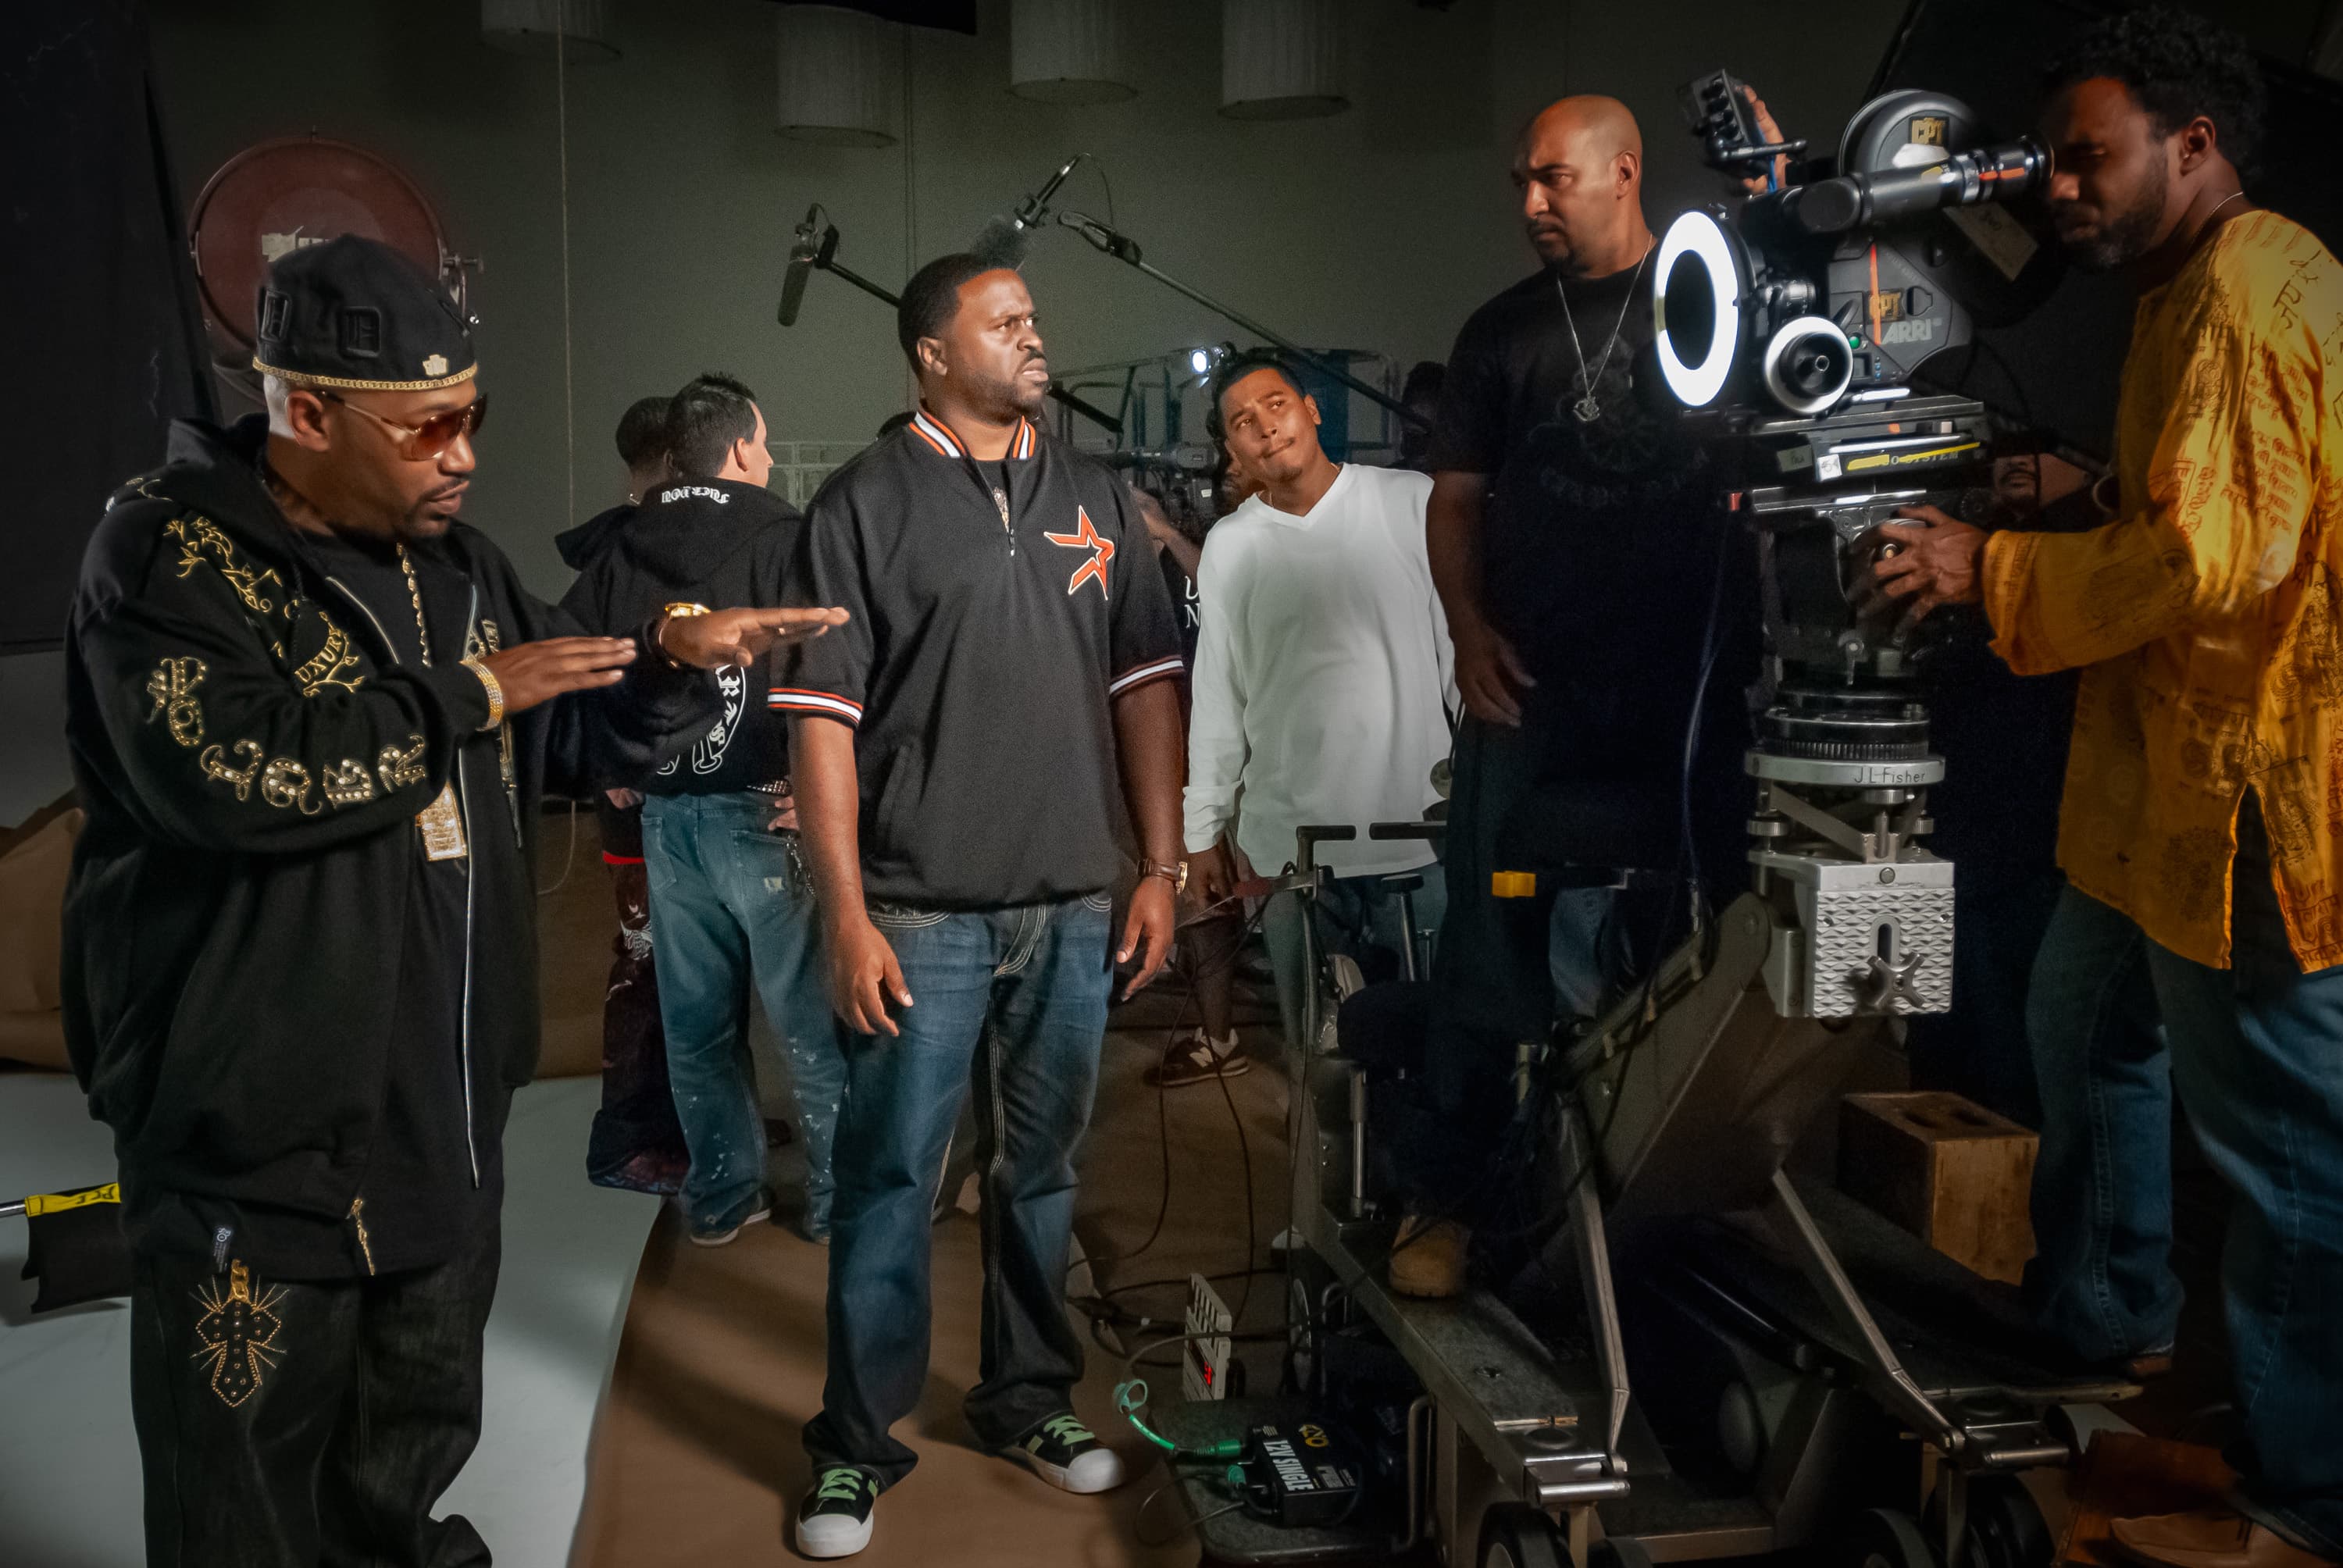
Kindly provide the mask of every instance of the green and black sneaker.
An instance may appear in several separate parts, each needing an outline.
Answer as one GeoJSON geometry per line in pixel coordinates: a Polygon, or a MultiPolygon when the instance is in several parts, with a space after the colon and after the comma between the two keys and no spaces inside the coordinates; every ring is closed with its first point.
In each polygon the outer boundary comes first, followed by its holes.
{"type": "Polygon", "coordinates": [[[1044,1419],[1004,1452],[1025,1463],[1046,1482],[1071,1493],[1096,1493],[1120,1486],[1125,1477],[1122,1462],[1115,1452],[1101,1443],[1084,1423],[1069,1410],[1044,1419]]]}
{"type": "Polygon", "coordinates": [[[868,1472],[852,1466],[832,1465],[817,1471],[813,1487],[800,1503],[795,1528],[796,1546],[806,1557],[817,1559],[841,1558],[858,1553],[867,1546],[872,1534],[872,1513],[880,1485],[868,1472]]]}

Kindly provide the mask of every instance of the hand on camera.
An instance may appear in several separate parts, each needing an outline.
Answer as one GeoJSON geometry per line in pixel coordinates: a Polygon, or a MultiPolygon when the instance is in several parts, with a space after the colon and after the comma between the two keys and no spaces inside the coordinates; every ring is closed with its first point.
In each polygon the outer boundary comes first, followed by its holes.
{"type": "MultiPolygon", "coordinates": [[[[1759,135],[1765,145],[1778,145],[1785,140],[1778,125],[1753,87],[1744,85],[1743,92],[1752,112],[1752,116],[1759,135]]],[[[1777,189],[1788,184],[1788,155],[1776,155],[1772,161],[1772,182],[1761,176],[1745,179],[1743,186],[1753,195],[1762,195],[1772,189],[1777,189]]]]}
{"type": "Polygon", "coordinates": [[[638,653],[632,639],[598,637],[569,637],[541,639],[481,657],[476,661],[493,677],[501,693],[504,712],[508,718],[569,692],[617,685],[638,653]]]}
{"type": "Polygon", "coordinates": [[[889,1000],[908,1010],[913,1003],[897,959],[886,939],[866,915],[852,910],[829,932],[833,1006],[838,1018],[858,1034],[900,1036],[900,1030],[888,1013],[889,1000]]]}
{"type": "Polygon", "coordinates": [[[819,635],[849,618],[846,610],[834,608],[739,608],[717,610],[703,615],[670,616],[661,621],[658,633],[661,649],[679,663],[707,669],[748,666],[775,645],[799,642],[819,635]]]}
{"type": "Polygon", "coordinates": [[[1458,690],[1470,712],[1485,722],[1519,728],[1523,711],[1515,692],[1536,685],[1510,642],[1483,619],[1452,627],[1458,690]]]}
{"type": "Polygon", "coordinates": [[[1899,516],[1915,519],[1914,523],[1880,525],[1875,536],[1881,547],[1897,547],[1876,561],[1871,572],[1872,602],[1900,609],[1903,626],[1915,625],[1941,604],[1980,603],[1982,597],[1981,568],[1987,531],[1958,520],[1935,506],[1899,508],[1899,516]]]}

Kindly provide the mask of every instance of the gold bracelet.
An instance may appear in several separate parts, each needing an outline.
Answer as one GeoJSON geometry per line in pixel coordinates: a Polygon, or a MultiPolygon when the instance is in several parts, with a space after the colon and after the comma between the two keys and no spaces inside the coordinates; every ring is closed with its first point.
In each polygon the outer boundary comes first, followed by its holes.
{"type": "Polygon", "coordinates": [[[505,712],[505,700],[500,683],[482,661],[476,658],[462,660],[463,665],[478,678],[483,687],[488,705],[489,712],[488,719],[480,728],[483,732],[495,730],[502,723],[505,712]]]}

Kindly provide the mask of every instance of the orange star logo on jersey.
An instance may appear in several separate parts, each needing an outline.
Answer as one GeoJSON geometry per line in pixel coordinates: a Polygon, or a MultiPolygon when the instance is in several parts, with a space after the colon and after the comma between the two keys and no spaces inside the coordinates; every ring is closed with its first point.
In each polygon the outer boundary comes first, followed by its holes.
{"type": "Polygon", "coordinates": [[[1078,530],[1072,534],[1044,533],[1042,537],[1051,543],[1065,548],[1092,551],[1091,557],[1076,570],[1070,580],[1068,593],[1071,598],[1087,580],[1095,578],[1104,598],[1109,596],[1108,566],[1116,552],[1116,545],[1098,534],[1085,509],[1078,507],[1078,530]]]}

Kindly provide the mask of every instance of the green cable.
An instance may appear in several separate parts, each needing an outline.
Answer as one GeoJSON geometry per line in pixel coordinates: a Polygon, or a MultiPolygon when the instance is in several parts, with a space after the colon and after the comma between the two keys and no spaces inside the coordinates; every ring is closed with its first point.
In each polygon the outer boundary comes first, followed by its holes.
{"type": "Polygon", "coordinates": [[[1152,1430],[1138,1412],[1148,1402],[1148,1386],[1142,1379],[1130,1379],[1119,1384],[1113,1392],[1117,1408],[1141,1434],[1173,1458],[1202,1462],[1215,1462],[1241,1458],[1246,1446],[1242,1439],[1222,1440],[1200,1449],[1182,1447],[1152,1430]]]}

